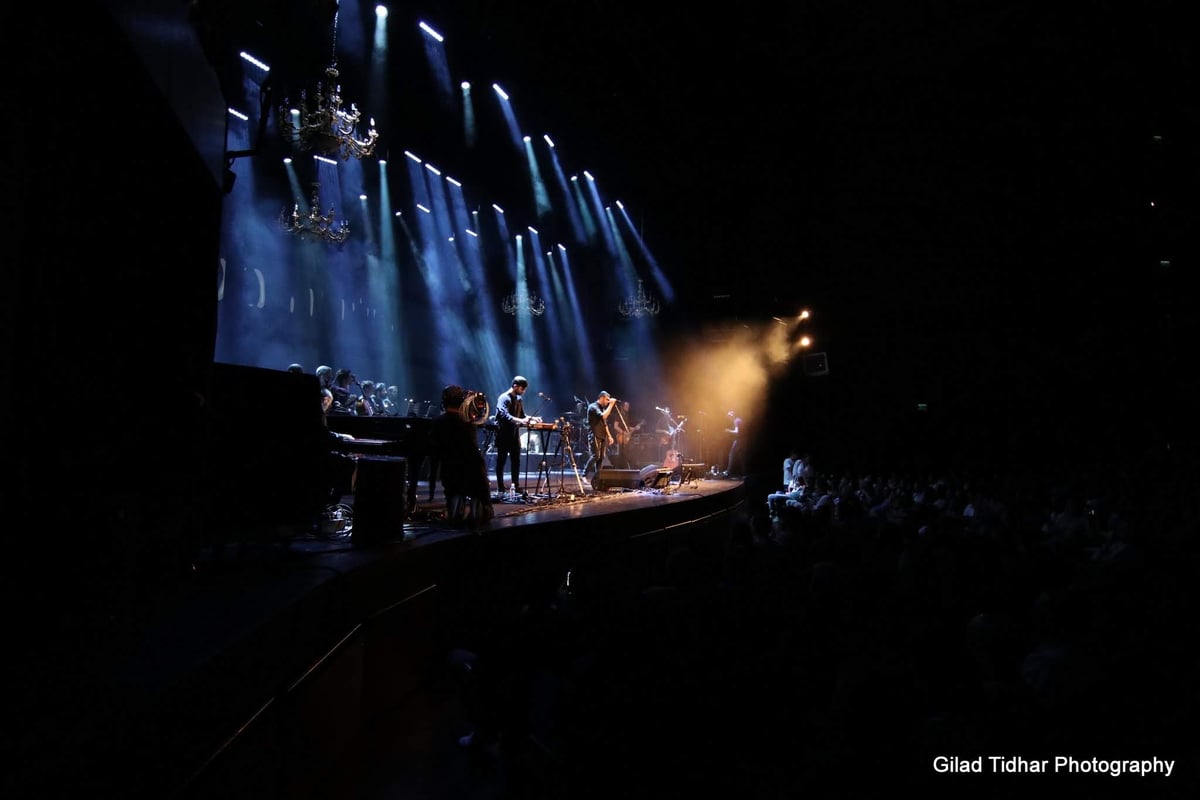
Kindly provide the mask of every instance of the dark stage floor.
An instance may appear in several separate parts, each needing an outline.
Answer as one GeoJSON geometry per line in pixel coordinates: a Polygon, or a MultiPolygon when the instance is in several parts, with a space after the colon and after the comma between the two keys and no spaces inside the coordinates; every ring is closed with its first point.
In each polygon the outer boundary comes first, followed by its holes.
{"type": "MultiPolygon", "coordinates": [[[[159,588],[120,630],[90,633],[89,651],[61,642],[69,658],[31,653],[28,670],[38,696],[39,713],[65,721],[54,731],[25,730],[16,753],[23,766],[7,777],[19,789],[65,784],[105,792],[119,785],[126,796],[306,796],[380,798],[482,798],[519,796],[500,759],[462,749],[457,740],[470,731],[459,688],[442,667],[445,647],[457,630],[487,617],[489,603],[509,602],[522,580],[580,565],[631,584],[649,582],[669,547],[691,546],[694,530],[724,530],[743,497],[741,481],[698,478],[653,489],[579,487],[575,474],[553,474],[539,486],[537,474],[522,476],[523,498],[494,501],[495,519],[475,529],[446,522],[444,497],[422,480],[408,520],[359,541],[360,498],[344,498],[351,526],[327,521],[324,528],[234,531],[197,553],[187,576],[159,588]]],[[[553,752],[537,760],[550,781],[553,752]]]]}

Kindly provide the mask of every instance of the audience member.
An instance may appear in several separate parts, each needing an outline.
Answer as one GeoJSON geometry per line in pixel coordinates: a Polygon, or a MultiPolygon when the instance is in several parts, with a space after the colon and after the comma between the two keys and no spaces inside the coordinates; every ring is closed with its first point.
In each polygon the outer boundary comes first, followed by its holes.
{"type": "Polygon", "coordinates": [[[799,456],[796,448],[792,448],[784,459],[781,486],[784,491],[788,491],[792,488],[793,470],[795,463],[799,456]]]}

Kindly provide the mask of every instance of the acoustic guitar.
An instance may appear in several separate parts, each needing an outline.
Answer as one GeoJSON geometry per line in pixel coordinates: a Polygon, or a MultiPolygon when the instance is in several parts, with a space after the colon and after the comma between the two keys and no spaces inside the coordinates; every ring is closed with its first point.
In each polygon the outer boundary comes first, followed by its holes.
{"type": "Polygon", "coordinates": [[[643,418],[636,426],[629,428],[619,426],[615,438],[616,442],[619,446],[623,446],[631,441],[634,434],[641,429],[645,421],[643,418]]]}
{"type": "Polygon", "coordinates": [[[662,467],[664,469],[676,470],[681,468],[682,464],[682,460],[678,451],[674,449],[668,449],[665,455],[662,467]]]}

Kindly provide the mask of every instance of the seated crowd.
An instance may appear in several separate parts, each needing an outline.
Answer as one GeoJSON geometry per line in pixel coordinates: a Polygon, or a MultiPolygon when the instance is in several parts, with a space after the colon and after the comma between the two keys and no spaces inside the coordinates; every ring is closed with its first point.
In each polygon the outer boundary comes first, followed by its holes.
{"type": "MultiPolygon", "coordinates": [[[[736,520],[724,553],[681,546],[669,556],[664,579],[623,599],[590,587],[585,569],[572,574],[573,595],[553,598],[554,619],[520,617],[520,634],[538,641],[505,669],[505,687],[522,686],[523,696],[503,695],[505,720],[491,719],[490,740],[505,743],[506,724],[520,738],[499,756],[513,760],[509,774],[544,781],[546,770],[559,770],[586,785],[629,792],[613,760],[639,776],[642,794],[810,792],[835,780],[845,797],[867,788],[940,785],[931,765],[934,755],[1008,754],[1034,759],[1072,753],[1112,758],[1189,758],[1181,749],[1198,707],[1189,685],[1198,665],[1176,608],[1191,605],[1197,508],[1181,471],[1143,466],[1136,477],[1108,467],[1048,480],[1032,477],[812,472],[797,495],[769,511],[763,502],[736,520]]],[[[1105,775],[1081,785],[1076,774],[1067,783],[1091,797],[1118,796],[1128,785],[1105,775]]]]}

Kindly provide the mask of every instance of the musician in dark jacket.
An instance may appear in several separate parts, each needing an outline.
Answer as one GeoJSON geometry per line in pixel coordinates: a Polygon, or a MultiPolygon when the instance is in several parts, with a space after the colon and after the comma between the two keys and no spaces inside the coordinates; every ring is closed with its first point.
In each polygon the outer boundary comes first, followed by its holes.
{"type": "Polygon", "coordinates": [[[493,514],[486,464],[478,446],[478,426],[486,420],[486,398],[477,393],[467,392],[460,386],[452,384],[444,388],[442,394],[443,413],[432,422],[430,433],[431,454],[438,467],[451,523],[461,521],[483,522],[492,518],[493,514]]]}
{"type": "Polygon", "coordinates": [[[602,468],[608,446],[615,441],[608,424],[608,418],[616,407],[614,400],[608,391],[601,391],[595,400],[587,408],[588,439],[590,456],[583,470],[584,477],[592,481],[602,468]]]}
{"type": "Polygon", "coordinates": [[[525,415],[522,397],[528,387],[528,381],[524,376],[515,376],[509,389],[499,395],[496,405],[496,417],[497,427],[495,439],[497,490],[502,496],[506,490],[504,479],[505,466],[511,458],[512,487],[519,487],[521,463],[520,427],[528,425],[532,420],[525,415]]]}

